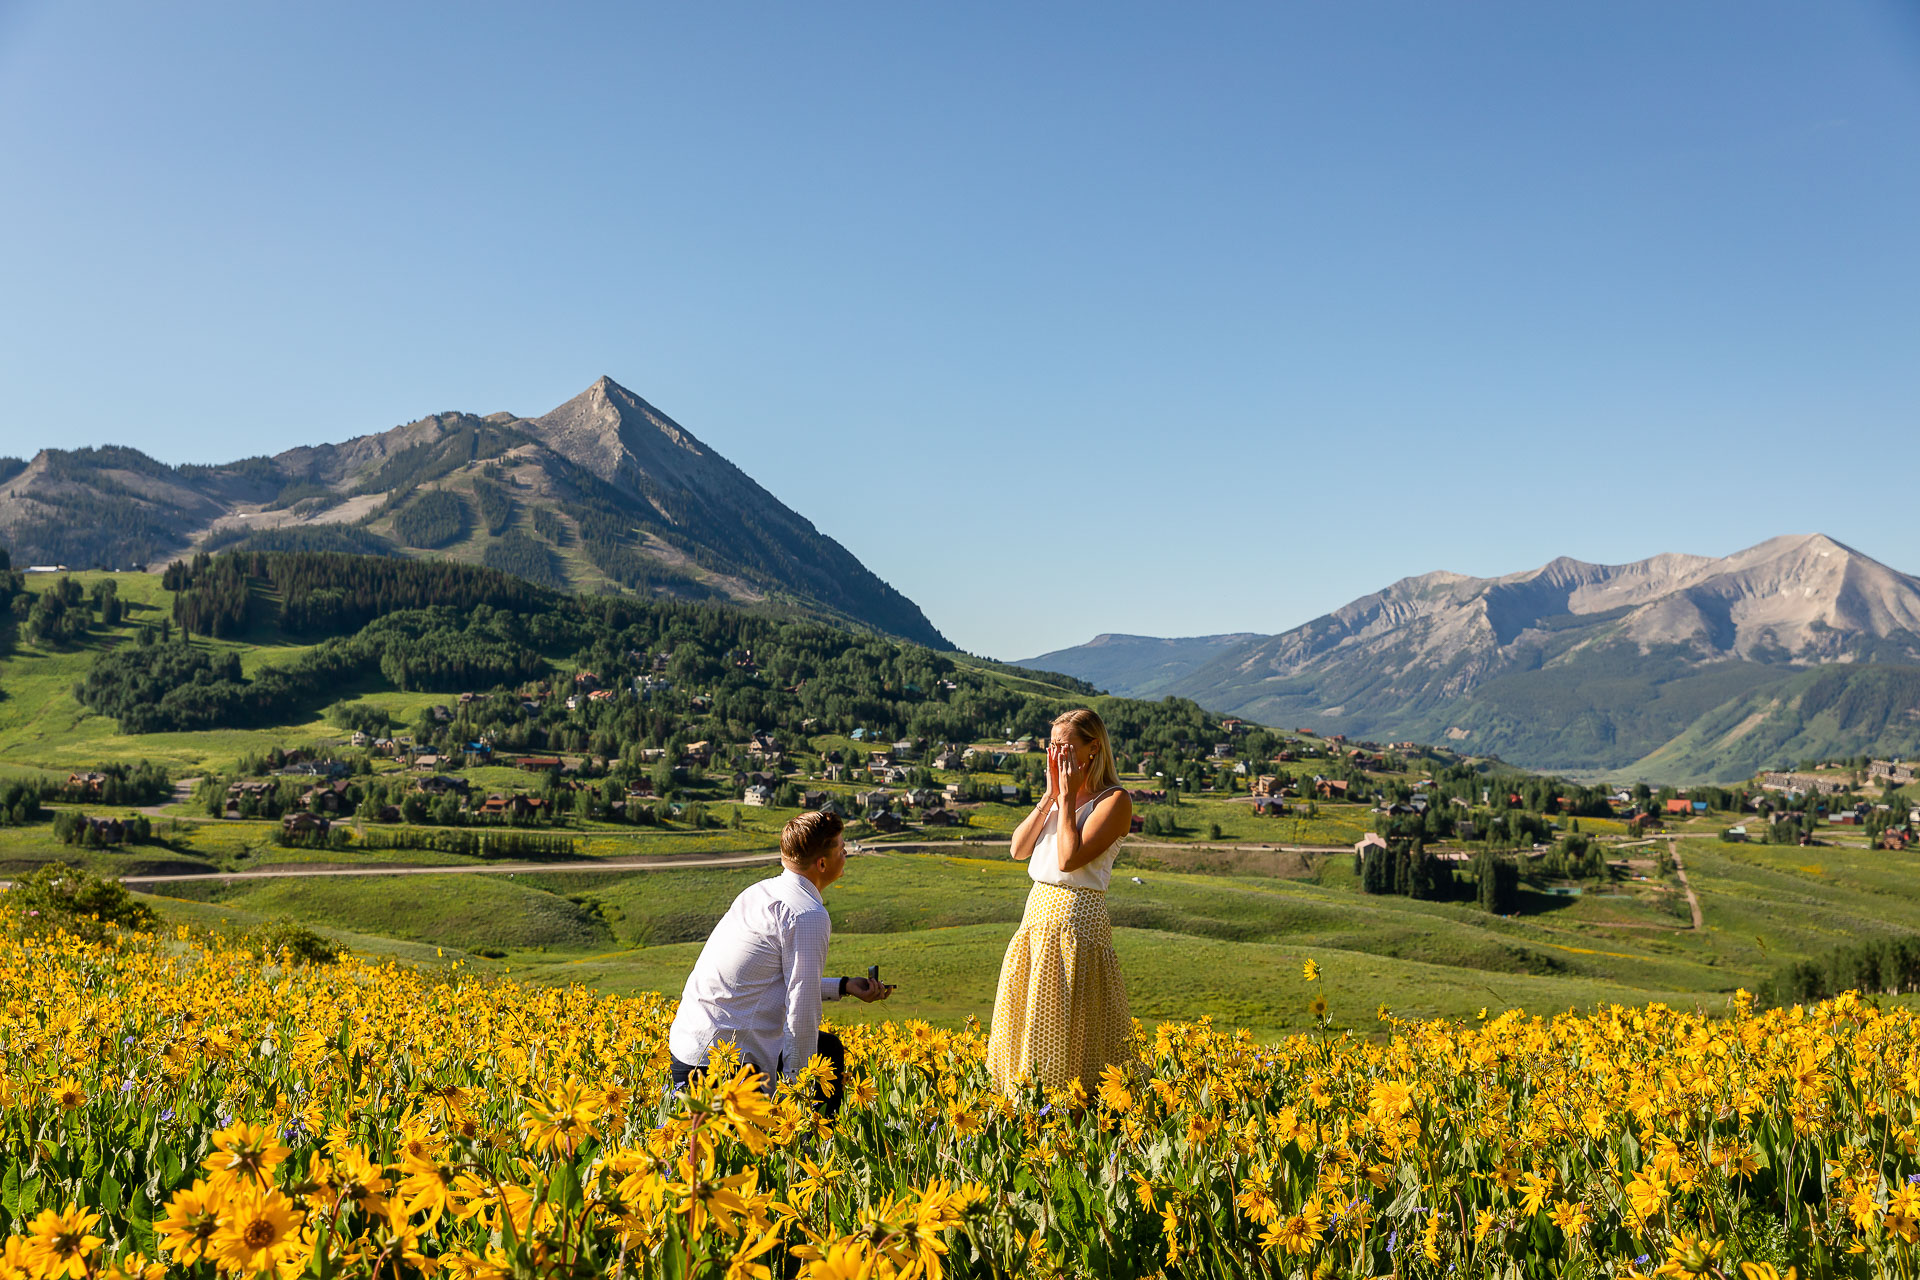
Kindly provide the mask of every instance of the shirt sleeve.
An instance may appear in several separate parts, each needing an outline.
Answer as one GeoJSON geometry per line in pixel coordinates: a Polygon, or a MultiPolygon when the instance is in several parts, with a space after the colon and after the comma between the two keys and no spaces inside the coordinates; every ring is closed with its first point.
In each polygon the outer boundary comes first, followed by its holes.
{"type": "Polygon", "coordinates": [[[838,975],[831,977],[822,976],[820,993],[823,1001],[833,1001],[841,998],[839,987],[840,979],[838,975]]]}
{"type": "Polygon", "coordinates": [[[791,1080],[817,1050],[820,1025],[824,964],[829,932],[828,919],[824,911],[809,911],[794,919],[785,939],[786,1017],[781,1075],[791,1080]]]}

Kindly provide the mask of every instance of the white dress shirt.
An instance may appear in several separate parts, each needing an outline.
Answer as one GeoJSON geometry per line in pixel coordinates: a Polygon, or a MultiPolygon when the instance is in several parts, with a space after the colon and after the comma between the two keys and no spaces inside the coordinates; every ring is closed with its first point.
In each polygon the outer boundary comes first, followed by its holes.
{"type": "Polygon", "coordinates": [[[738,1045],[742,1058],[768,1075],[792,1079],[817,1050],[822,1001],[839,998],[838,979],[822,976],[832,927],[820,891],[808,880],[790,869],[777,877],[756,883],[740,893],[708,939],[686,983],[668,1039],[672,1057],[692,1066],[705,1066],[712,1044],[728,1040],[738,1045]]]}

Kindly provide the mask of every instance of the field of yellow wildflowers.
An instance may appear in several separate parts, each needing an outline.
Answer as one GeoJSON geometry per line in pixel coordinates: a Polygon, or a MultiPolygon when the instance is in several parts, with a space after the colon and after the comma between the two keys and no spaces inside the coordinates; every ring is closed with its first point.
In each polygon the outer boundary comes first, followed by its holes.
{"type": "Polygon", "coordinates": [[[1911,1275],[1920,1227],[1920,1031],[1911,1015],[1843,998],[1810,1010],[1756,1012],[1741,998],[1718,1020],[1651,1007],[1573,1016],[1384,1025],[1377,1041],[1324,1030],[1269,1044],[1204,1024],[1160,1025],[1093,1095],[999,1100],[982,1069],[983,1036],[913,1024],[850,1028],[846,1108],[832,1129],[784,1092],[770,1100],[741,1076],[679,1098],[666,1095],[668,1000],[616,998],[355,962],[284,965],[204,939],[113,936],[98,944],[58,935],[0,943],[0,1278],[146,1275],[831,1277],[1046,1276],[1710,1276],[1911,1275]]]}

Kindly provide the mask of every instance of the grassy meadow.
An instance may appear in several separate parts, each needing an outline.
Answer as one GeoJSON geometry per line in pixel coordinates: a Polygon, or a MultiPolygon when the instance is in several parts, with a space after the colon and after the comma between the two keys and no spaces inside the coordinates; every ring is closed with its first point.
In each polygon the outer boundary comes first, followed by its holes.
{"type": "MultiPolygon", "coordinates": [[[[1153,812],[1178,824],[1176,837],[1134,837],[1123,850],[1109,903],[1136,1013],[1149,1020],[1208,1016],[1270,1036],[1312,1021],[1296,976],[1308,957],[1321,964],[1335,1024],[1369,1029],[1381,1004],[1407,1016],[1467,1016],[1513,1008],[1542,1012],[1616,1001],[1721,1008],[1736,987],[1754,987],[1782,965],[1871,933],[1920,930],[1913,854],[1873,853],[1854,843],[1803,849],[1721,844],[1715,837],[1735,816],[1686,817],[1674,825],[1706,928],[1692,931],[1678,881],[1658,876],[1647,845],[1625,879],[1569,897],[1526,891],[1513,918],[1491,917],[1468,901],[1424,902],[1360,894],[1349,856],[1277,852],[1277,847],[1348,847],[1373,824],[1366,806],[1326,804],[1279,818],[1258,817],[1245,796],[1201,795],[1153,812]]],[[[766,865],[662,871],[231,879],[253,870],[488,865],[470,857],[421,851],[282,849],[273,822],[213,819],[192,804],[156,807],[156,842],[125,851],[80,851],[56,842],[50,824],[0,829],[0,876],[60,859],[121,876],[202,875],[204,879],[148,885],[162,914],[184,923],[295,918],[340,937],[357,950],[414,962],[451,956],[543,983],[583,982],[610,992],[677,991],[705,936],[739,890],[770,872],[766,865]]],[[[1021,916],[1028,880],[1000,851],[1026,807],[989,802],[969,807],[970,826],[882,835],[859,823],[849,835],[868,849],[829,896],[836,929],[833,964],[855,973],[876,962],[901,989],[886,1013],[953,1027],[989,1015],[1001,955],[1021,916]]],[[[110,575],[128,608],[127,625],[64,651],[19,642],[0,657],[0,777],[88,768],[112,761],[161,760],[180,777],[230,767],[242,754],[343,740],[346,732],[321,716],[271,729],[129,736],[81,707],[71,691],[102,647],[129,641],[134,626],[166,616],[170,602],[156,575],[81,573],[83,587],[110,575]]],[[[723,825],[703,830],[587,823],[563,829],[581,859],[701,859],[774,852],[781,825],[798,811],[715,800],[712,787],[689,789],[723,825]]],[[[368,687],[339,690],[406,724],[451,695],[368,687]]],[[[239,651],[248,672],[303,651],[283,637],[257,632],[246,642],[196,641],[239,651]]],[[[465,771],[479,792],[528,785],[528,775],[499,765],[465,771]]],[[[822,734],[809,747],[863,754],[875,744],[822,734]]],[[[1012,782],[1012,773],[935,773],[936,781],[1012,782]]],[[[1581,818],[1584,834],[1623,837],[1621,822],[1581,818]]],[[[866,786],[796,778],[802,786],[850,795],[866,786]]]]}

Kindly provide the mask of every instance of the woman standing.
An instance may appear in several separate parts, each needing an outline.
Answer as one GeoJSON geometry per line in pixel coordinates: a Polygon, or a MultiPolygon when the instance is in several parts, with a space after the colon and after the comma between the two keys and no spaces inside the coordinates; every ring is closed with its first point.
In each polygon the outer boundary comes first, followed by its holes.
{"type": "Polygon", "coordinates": [[[1057,1089],[1077,1080],[1091,1094],[1106,1066],[1123,1061],[1131,1020],[1104,899],[1118,842],[1130,829],[1131,801],[1119,784],[1107,731],[1096,712],[1081,708],[1055,718],[1047,753],[1047,791],[1012,837],[1011,856],[1029,862],[1032,885],[1022,921],[1003,962],[990,1029],[987,1065],[997,1088],[1011,1097],[1026,1078],[1057,1089]]]}

